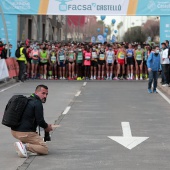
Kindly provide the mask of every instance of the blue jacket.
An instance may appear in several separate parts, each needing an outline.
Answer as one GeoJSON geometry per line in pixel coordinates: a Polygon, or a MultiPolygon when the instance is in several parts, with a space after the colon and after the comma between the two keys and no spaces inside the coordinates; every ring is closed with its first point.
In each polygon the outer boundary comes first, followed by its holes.
{"type": "Polygon", "coordinates": [[[154,54],[156,53],[151,52],[148,58],[147,63],[147,67],[152,69],[152,71],[159,71],[161,63],[160,62],[160,54],[156,55],[154,54]]]}

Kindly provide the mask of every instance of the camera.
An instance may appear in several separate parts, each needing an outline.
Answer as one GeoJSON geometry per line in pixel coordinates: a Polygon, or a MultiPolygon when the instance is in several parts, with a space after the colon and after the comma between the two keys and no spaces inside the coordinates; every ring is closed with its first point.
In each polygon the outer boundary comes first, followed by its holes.
{"type": "Polygon", "coordinates": [[[45,131],[44,134],[44,141],[46,142],[47,141],[51,141],[51,138],[50,133],[45,131]]]}

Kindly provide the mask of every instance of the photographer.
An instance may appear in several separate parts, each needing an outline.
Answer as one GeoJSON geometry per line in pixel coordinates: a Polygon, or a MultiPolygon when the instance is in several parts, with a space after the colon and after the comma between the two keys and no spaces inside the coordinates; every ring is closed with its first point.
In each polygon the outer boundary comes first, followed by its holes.
{"type": "Polygon", "coordinates": [[[53,130],[51,124],[47,124],[44,119],[43,107],[42,103],[45,103],[48,93],[48,87],[44,85],[38,85],[36,88],[35,93],[31,95],[30,99],[23,114],[20,125],[16,128],[11,128],[11,132],[14,137],[19,140],[21,141],[19,142],[15,142],[16,151],[20,157],[27,157],[27,151],[28,151],[42,155],[44,155],[48,154],[48,148],[42,137],[37,134],[39,133],[36,133],[37,126],[44,128],[46,134],[50,134],[48,133],[53,130]]]}

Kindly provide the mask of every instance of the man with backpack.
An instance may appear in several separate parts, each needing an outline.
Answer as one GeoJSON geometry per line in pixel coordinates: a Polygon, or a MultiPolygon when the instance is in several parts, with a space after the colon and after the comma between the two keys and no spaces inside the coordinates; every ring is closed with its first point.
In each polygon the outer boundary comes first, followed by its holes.
{"type": "Polygon", "coordinates": [[[44,119],[43,107],[42,103],[45,103],[47,98],[48,92],[48,87],[44,85],[38,85],[36,88],[34,95],[33,93],[29,99],[28,97],[28,102],[25,108],[20,121],[19,126],[15,127],[11,127],[11,132],[14,137],[20,141],[21,142],[15,142],[15,144],[16,150],[19,156],[25,158],[27,157],[27,151],[29,151],[33,153],[36,153],[40,155],[44,155],[48,154],[48,148],[42,137],[37,133],[36,132],[37,126],[44,128],[45,132],[49,133],[52,129],[52,125],[51,124],[47,124],[45,120],[44,119]]]}

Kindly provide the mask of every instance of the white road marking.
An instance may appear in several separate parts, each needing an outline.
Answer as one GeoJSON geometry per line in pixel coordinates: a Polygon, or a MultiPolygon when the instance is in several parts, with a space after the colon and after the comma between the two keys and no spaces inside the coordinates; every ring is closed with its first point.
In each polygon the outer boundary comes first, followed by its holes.
{"type": "Polygon", "coordinates": [[[87,82],[85,82],[84,81],[83,86],[86,86],[87,84],[87,82]]]}
{"type": "Polygon", "coordinates": [[[143,142],[149,138],[150,137],[133,137],[131,132],[130,123],[128,122],[123,122],[121,123],[122,125],[123,136],[109,136],[107,137],[115,141],[120,144],[126,148],[130,150],[132,149],[143,142]]]}
{"type": "Polygon", "coordinates": [[[66,115],[69,111],[71,108],[71,106],[70,106],[66,107],[66,108],[62,114],[62,115],[66,115]]]}
{"type": "Polygon", "coordinates": [[[15,84],[6,88],[5,88],[1,90],[0,89],[0,93],[6,91],[7,90],[20,84],[21,83],[16,83],[18,84],[15,84]]]}
{"type": "Polygon", "coordinates": [[[75,95],[75,97],[78,97],[81,93],[81,91],[78,91],[75,95]]]}
{"type": "Polygon", "coordinates": [[[157,88],[157,92],[170,104],[170,99],[165,95],[158,89],[157,88]]]}

